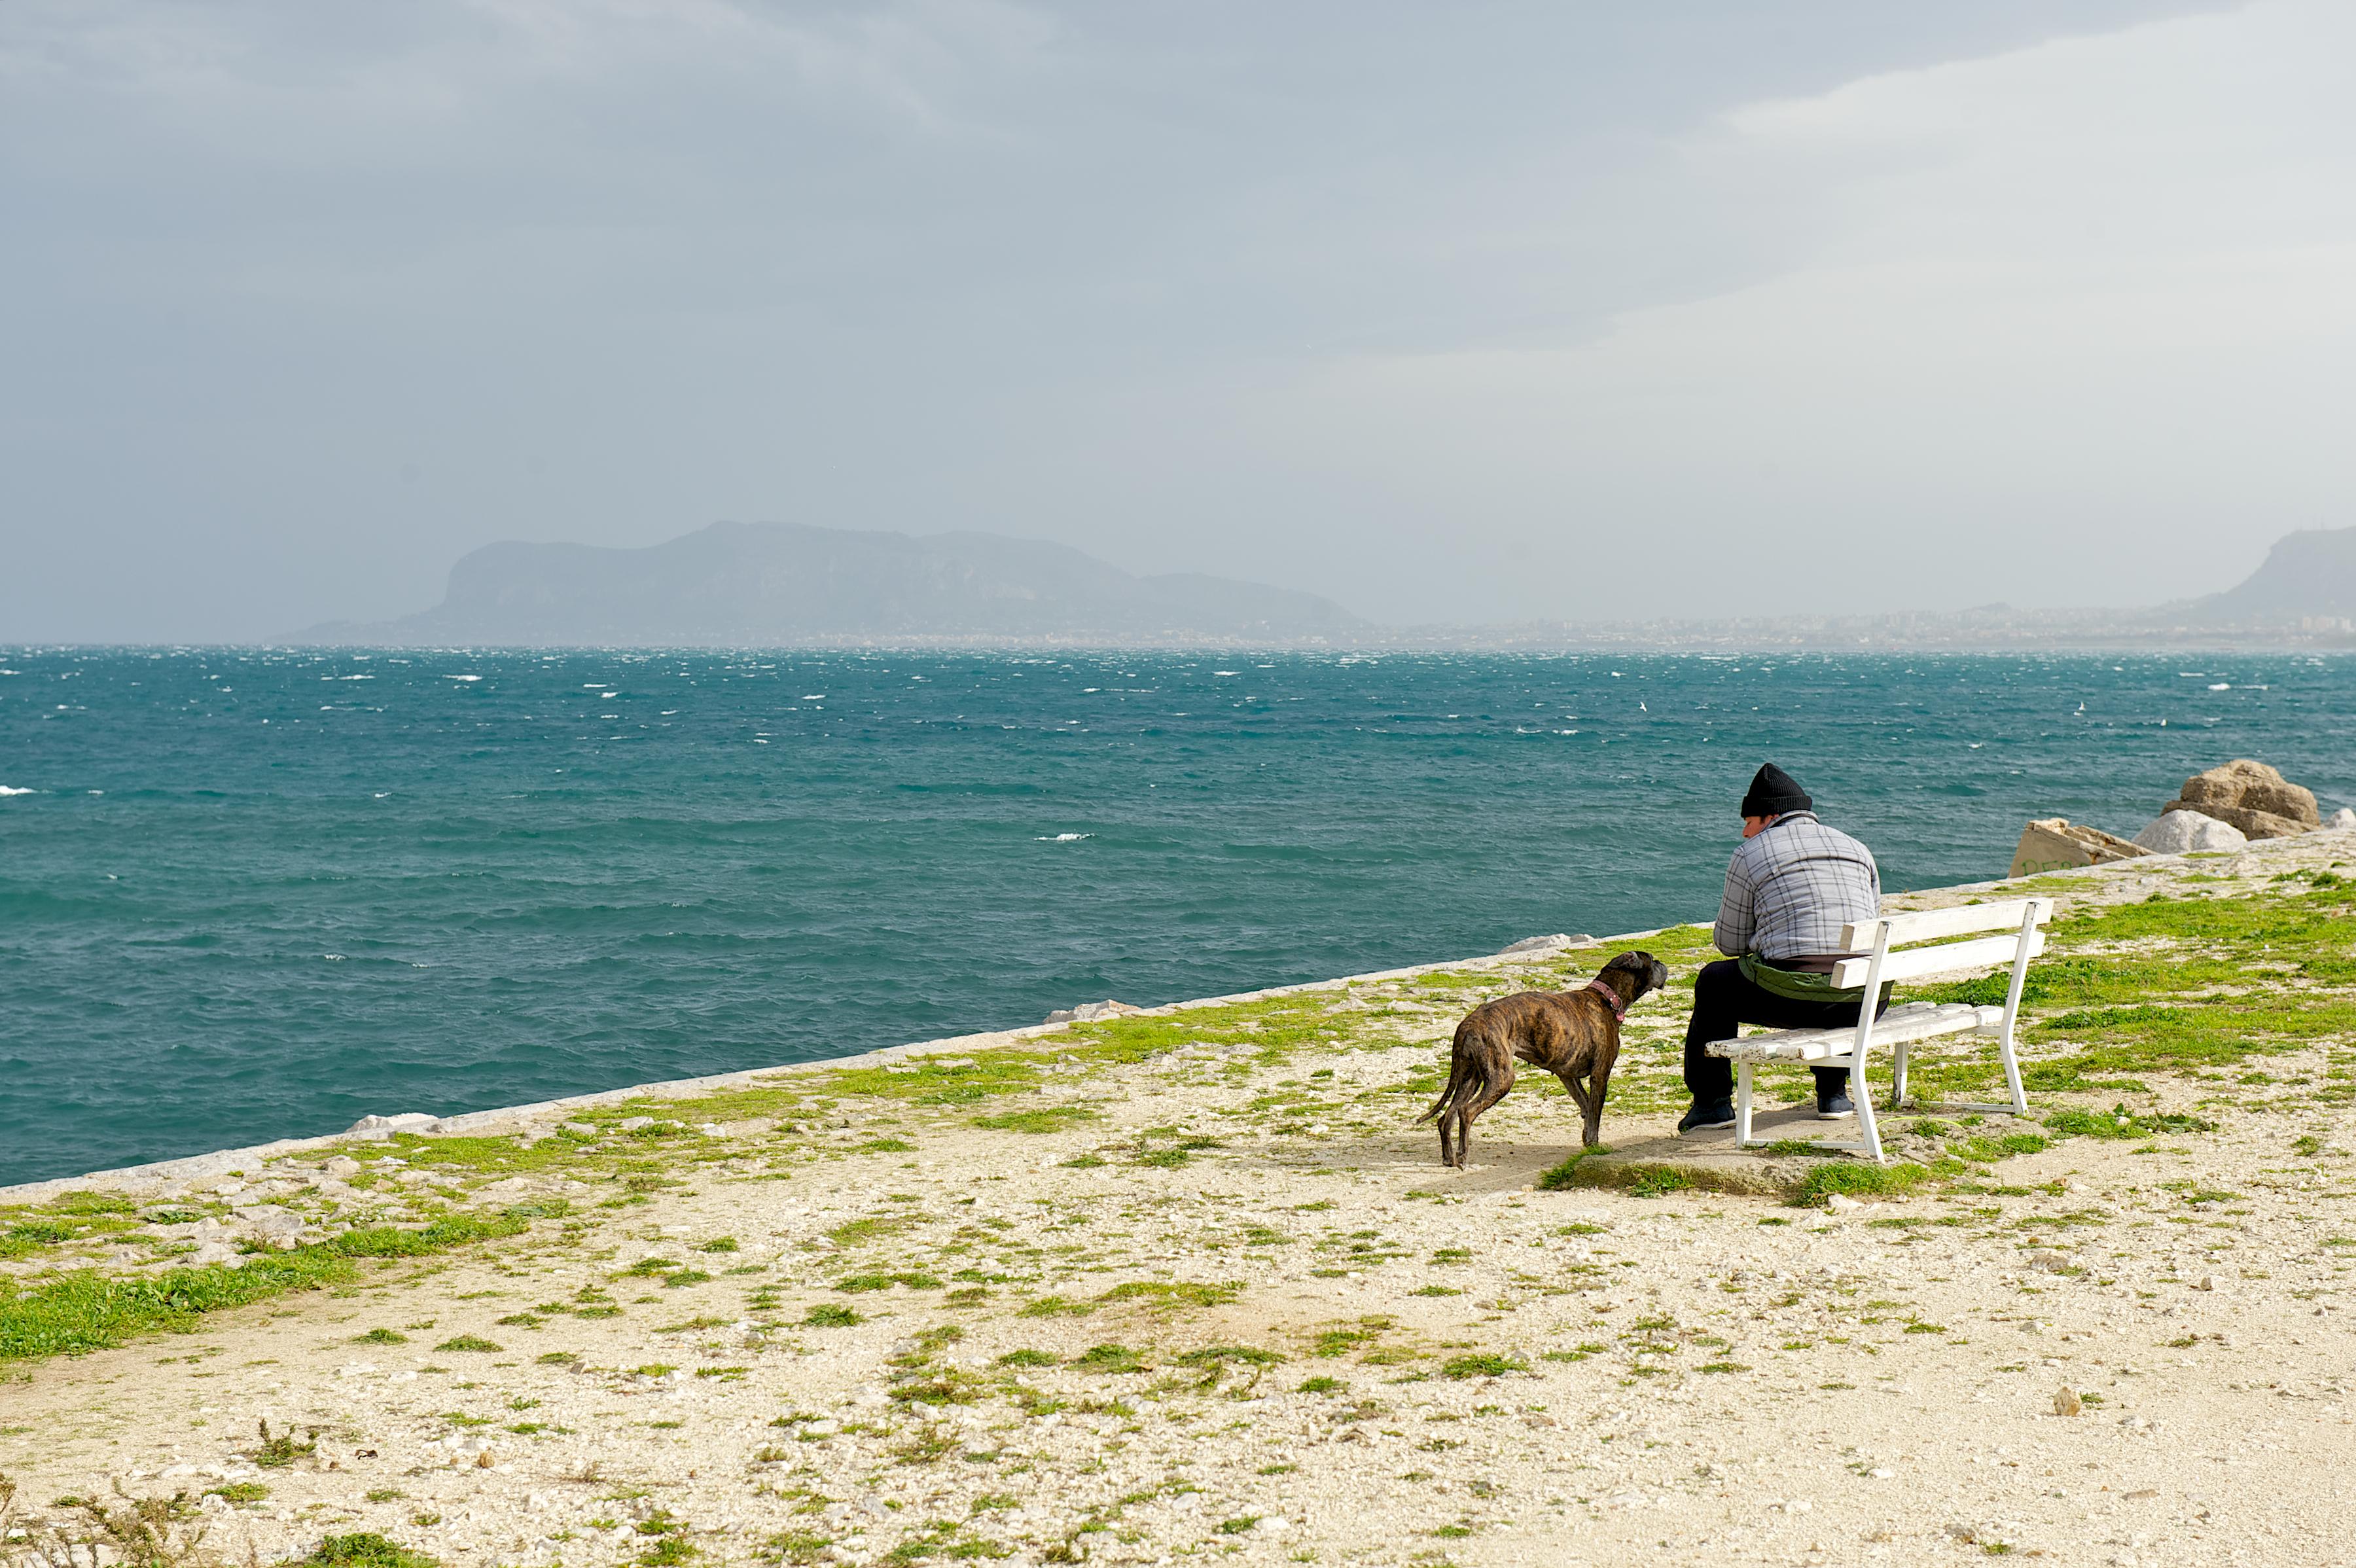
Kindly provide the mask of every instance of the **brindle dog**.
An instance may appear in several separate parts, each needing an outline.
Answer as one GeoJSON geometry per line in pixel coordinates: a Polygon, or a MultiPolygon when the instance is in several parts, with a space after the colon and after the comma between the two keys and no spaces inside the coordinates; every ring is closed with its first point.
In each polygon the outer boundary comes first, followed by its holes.
{"type": "Polygon", "coordinates": [[[1522,992],[1480,1004],[1463,1019],[1454,1034],[1449,1080],[1439,1100],[1416,1123],[1438,1120],[1443,1165],[1464,1166],[1473,1120],[1504,1098],[1513,1086],[1516,1059],[1554,1073],[1583,1111],[1583,1144],[1596,1146],[1610,1076],[1619,1052],[1621,1017],[1637,1000],[1668,983],[1667,968],[1647,951],[1631,950],[1612,958],[1586,987],[1570,993],[1522,992]]]}

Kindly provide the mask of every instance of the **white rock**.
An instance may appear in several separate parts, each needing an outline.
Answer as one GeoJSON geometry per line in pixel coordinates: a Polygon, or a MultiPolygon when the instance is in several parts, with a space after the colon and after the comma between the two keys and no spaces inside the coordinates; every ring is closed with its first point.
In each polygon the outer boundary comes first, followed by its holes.
{"type": "Polygon", "coordinates": [[[1826,1207],[1830,1212],[1844,1214],[1856,1212],[1867,1207],[1864,1203],[1845,1194],[1834,1193],[1827,1198],[1826,1207]]]}
{"type": "Polygon", "coordinates": [[[371,1115],[363,1117],[348,1130],[348,1133],[381,1138],[388,1138],[399,1132],[422,1132],[434,1126],[438,1119],[431,1114],[412,1112],[389,1115],[371,1115]]]}
{"type": "Polygon", "coordinates": [[[359,1163],[348,1156],[338,1155],[327,1161],[323,1167],[323,1175],[344,1182],[359,1173],[362,1168],[359,1163]]]}
{"type": "Polygon", "coordinates": [[[1515,955],[1596,945],[1596,939],[1587,934],[1571,935],[1558,933],[1553,935],[1535,936],[1520,940],[1501,950],[1499,956],[1515,955]]]}
{"type": "Polygon", "coordinates": [[[2236,851],[2247,847],[2247,837],[2238,829],[2226,822],[2191,811],[2170,811],[2148,824],[2135,837],[2134,843],[2156,853],[2179,854],[2198,851],[2236,851]]]}
{"type": "Polygon", "coordinates": [[[1135,1014],[1143,1011],[1140,1007],[1110,999],[1102,1002],[1081,1004],[1070,1009],[1058,1009],[1050,1013],[1043,1022],[1048,1025],[1075,1022],[1091,1022],[1135,1014]]]}
{"type": "Polygon", "coordinates": [[[2356,827],[2356,809],[2341,807],[2325,820],[2324,826],[2330,829],[2343,829],[2356,827]]]}
{"type": "Polygon", "coordinates": [[[273,1240],[293,1237],[304,1228],[305,1221],[303,1216],[277,1205],[255,1205],[233,1208],[232,1213],[244,1228],[257,1237],[273,1240]]]}

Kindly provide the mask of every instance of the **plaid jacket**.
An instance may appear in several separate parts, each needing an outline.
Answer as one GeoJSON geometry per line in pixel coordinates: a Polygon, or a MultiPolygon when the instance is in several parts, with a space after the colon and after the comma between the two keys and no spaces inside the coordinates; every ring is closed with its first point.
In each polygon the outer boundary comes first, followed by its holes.
{"type": "Polygon", "coordinates": [[[1843,925],[1878,917],[1880,891],[1877,866],[1869,851],[1855,838],[1824,825],[1812,811],[1790,812],[1740,845],[1730,861],[1713,938],[1719,950],[1734,957],[1750,951],[1772,961],[1838,953],[1843,925]]]}

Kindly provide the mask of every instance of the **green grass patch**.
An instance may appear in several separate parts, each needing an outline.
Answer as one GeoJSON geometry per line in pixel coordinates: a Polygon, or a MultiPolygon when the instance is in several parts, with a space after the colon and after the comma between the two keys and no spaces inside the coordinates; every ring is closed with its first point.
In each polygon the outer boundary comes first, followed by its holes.
{"type": "Polygon", "coordinates": [[[1526,1362],[1517,1357],[1492,1353],[1461,1355],[1442,1363],[1442,1375],[1453,1380],[1501,1377],[1528,1369],[1526,1362]]]}
{"type": "Polygon", "coordinates": [[[835,1227],[826,1234],[839,1247],[860,1246],[903,1233],[923,1223],[923,1216],[912,1213],[887,1213],[867,1217],[835,1227]]]}
{"type": "Polygon", "coordinates": [[[1663,1197],[1674,1193],[1690,1189],[1694,1184],[1686,1173],[1665,1166],[1643,1169],[1635,1174],[1628,1187],[1633,1196],[1644,1198],[1663,1197]]]}
{"type": "Polygon", "coordinates": [[[2052,1145],[2051,1140],[2038,1133],[2015,1133],[1999,1137],[1976,1136],[1947,1144],[1945,1153],[1955,1158],[1987,1164],[2014,1155],[2041,1152],[2052,1145]]]}
{"type": "Polygon", "coordinates": [[[358,1532],[326,1536],[312,1552],[280,1568],[439,1568],[438,1559],[374,1532],[358,1532]]]}
{"type": "Polygon", "coordinates": [[[1568,1190],[1575,1187],[1574,1174],[1580,1163],[1590,1155],[1610,1153],[1608,1146],[1599,1146],[1591,1149],[1581,1147],[1558,1165],[1547,1169],[1537,1177],[1535,1186],[1540,1190],[1552,1191],[1568,1190]]]}
{"type": "Polygon", "coordinates": [[[1137,1303],[1157,1311],[1167,1312],[1223,1305],[1236,1299],[1242,1288],[1240,1284],[1181,1282],[1141,1281],[1126,1283],[1102,1294],[1097,1300],[1106,1304],[1137,1303]]]}
{"type": "Polygon", "coordinates": [[[1285,1359],[1280,1353],[1260,1348],[1237,1345],[1219,1345],[1184,1353],[1176,1359],[1176,1364],[1194,1367],[1231,1364],[1245,1364],[1262,1367],[1281,1364],[1285,1359]]]}
{"type": "Polygon", "coordinates": [[[973,1053],[972,1057],[944,1059],[914,1058],[887,1067],[846,1068],[819,1076],[813,1087],[830,1095],[852,1096],[924,1105],[969,1104],[999,1096],[1029,1091],[1040,1086],[1044,1066],[1053,1058],[1033,1052],[1004,1049],[973,1053]]]}
{"type": "Polygon", "coordinates": [[[1031,1348],[1020,1348],[1000,1356],[994,1364],[1002,1367],[1031,1368],[1044,1368],[1058,1365],[1060,1360],[1051,1353],[1031,1348]]]}
{"type": "Polygon", "coordinates": [[[1794,1207],[1821,1207],[1836,1193],[1854,1197],[1902,1196],[1921,1187],[1933,1175],[1927,1167],[1910,1161],[1879,1165],[1855,1161],[1824,1165],[1812,1170],[1787,1201],[1794,1207]]]}
{"type": "Polygon", "coordinates": [[[982,1129],[1037,1134],[1055,1133],[1095,1119],[1098,1113],[1092,1107],[1074,1104],[1061,1104],[1052,1106],[971,1118],[971,1124],[982,1129]]]}
{"type": "Polygon", "coordinates": [[[2098,1138],[2141,1140],[2160,1134],[2213,1131],[2216,1124],[2184,1113],[2130,1112],[2123,1103],[2105,1112],[2074,1109],[2062,1111],[2047,1117],[2042,1124],[2059,1137],[2087,1136],[2098,1138]]]}
{"type": "Polygon", "coordinates": [[[914,1290],[939,1289],[944,1282],[934,1276],[918,1271],[904,1271],[894,1273],[874,1273],[851,1276],[838,1282],[834,1289],[846,1294],[867,1294],[885,1291],[896,1284],[914,1290]]]}
{"type": "Polygon", "coordinates": [[[1076,1369],[1102,1373],[1133,1373],[1148,1369],[1141,1353],[1119,1344],[1108,1343],[1093,1346],[1069,1363],[1076,1369]]]}
{"type": "Polygon", "coordinates": [[[261,1468],[284,1468],[316,1453],[317,1428],[313,1428],[308,1438],[297,1440],[290,1427],[273,1436],[265,1419],[259,1423],[259,1443],[252,1455],[252,1462],[261,1468]]]}
{"type": "Polygon", "coordinates": [[[454,1215],[415,1230],[373,1228],[285,1251],[252,1254],[237,1268],[218,1264],[119,1278],[89,1270],[40,1284],[0,1303],[0,1362],[112,1348],[134,1335],[185,1327],[206,1314],[234,1308],[296,1291],[345,1283],[356,1277],[359,1260],[422,1258],[451,1248],[521,1233],[529,1222],[509,1213],[489,1220],[454,1215]]]}

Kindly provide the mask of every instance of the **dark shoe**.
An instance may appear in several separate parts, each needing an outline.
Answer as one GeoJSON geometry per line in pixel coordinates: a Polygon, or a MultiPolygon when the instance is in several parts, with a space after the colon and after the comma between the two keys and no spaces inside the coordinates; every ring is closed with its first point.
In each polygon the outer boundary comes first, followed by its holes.
{"type": "Polygon", "coordinates": [[[1855,1115],[1855,1106],[1847,1092],[1837,1092],[1829,1096],[1819,1096],[1815,1115],[1817,1120],[1834,1120],[1850,1118],[1855,1115]]]}
{"type": "Polygon", "coordinates": [[[1680,1121],[1677,1130],[1680,1135],[1689,1133],[1732,1126],[1736,1118],[1730,1101],[1719,1101],[1706,1106],[1697,1102],[1680,1121]]]}

